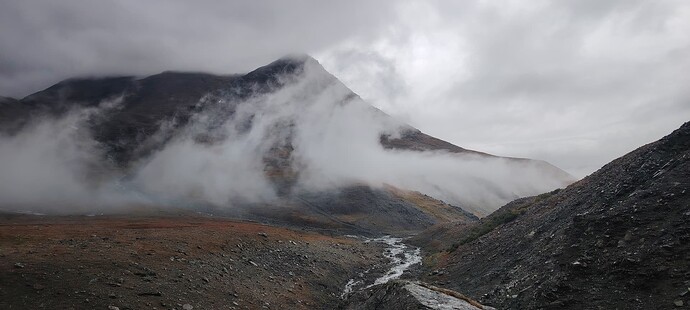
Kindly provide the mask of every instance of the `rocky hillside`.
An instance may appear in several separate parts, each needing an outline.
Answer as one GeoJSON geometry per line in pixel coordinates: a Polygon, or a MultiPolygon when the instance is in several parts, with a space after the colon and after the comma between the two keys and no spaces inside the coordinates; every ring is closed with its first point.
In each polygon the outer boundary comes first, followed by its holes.
{"type": "Polygon", "coordinates": [[[562,190],[514,201],[475,224],[442,225],[418,236],[416,243],[427,246],[430,253],[443,249],[428,257],[426,280],[465,293],[481,302],[503,309],[683,309],[690,304],[690,143],[690,122],[660,140],[642,147],[608,164],[590,176],[562,190]]]}
{"type": "Polygon", "coordinates": [[[457,207],[417,192],[398,189],[393,187],[375,188],[364,185],[353,185],[333,191],[310,192],[292,196],[278,204],[244,204],[229,208],[210,207],[202,210],[208,213],[296,228],[331,231],[347,234],[364,235],[374,237],[382,234],[405,235],[414,234],[434,225],[445,223],[469,223],[477,221],[478,217],[457,207]]]}

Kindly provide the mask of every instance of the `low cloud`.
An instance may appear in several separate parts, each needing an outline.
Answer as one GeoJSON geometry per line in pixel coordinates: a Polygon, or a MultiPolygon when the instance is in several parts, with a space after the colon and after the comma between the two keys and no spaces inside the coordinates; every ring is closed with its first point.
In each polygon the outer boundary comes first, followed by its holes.
{"type": "Polygon", "coordinates": [[[0,96],[22,97],[65,79],[77,76],[130,75],[151,75],[167,70],[202,71],[221,74],[246,72],[291,52],[311,53],[367,102],[431,135],[464,147],[498,155],[544,159],[582,178],[613,159],[666,134],[690,119],[689,91],[690,49],[690,2],[683,0],[623,0],[509,1],[498,3],[486,1],[350,1],[342,2],[266,0],[261,2],[154,0],[148,1],[8,0],[0,12],[0,96]]]}
{"type": "MultiPolygon", "coordinates": [[[[275,179],[267,173],[266,158],[275,157],[279,148],[289,146],[294,150],[278,164],[280,170],[295,172],[280,177],[293,179],[292,194],[308,191],[330,191],[356,184],[367,184],[374,187],[392,186],[419,191],[480,213],[486,213],[519,196],[532,195],[563,186],[563,181],[550,175],[536,163],[520,162],[474,155],[462,155],[439,152],[421,152],[384,149],[379,140],[382,133],[395,137],[410,127],[386,115],[364,102],[313,60],[308,60],[300,74],[282,77],[283,87],[275,91],[239,101],[232,97],[214,99],[224,105],[236,105],[235,111],[219,126],[210,126],[211,119],[219,113],[211,107],[194,117],[188,125],[176,131],[174,137],[149,156],[139,159],[128,171],[120,171],[108,165],[107,156],[89,134],[84,122],[104,109],[117,108],[113,103],[103,103],[101,108],[75,111],[57,120],[42,119],[14,136],[5,136],[0,139],[0,171],[3,178],[0,188],[2,205],[20,209],[42,211],[75,212],[141,203],[176,204],[204,203],[223,208],[246,202],[280,203],[281,194],[276,190],[275,179]]],[[[160,131],[170,130],[171,126],[163,124],[160,131]]],[[[203,100],[196,105],[208,104],[203,100]]]]}
{"type": "MultiPolygon", "coordinates": [[[[0,202],[2,209],[13,211],[23,210],[44,213],[97,213],[127,205],[147,203],[146,199],[142,198],[118,181],[120,174],[108,162],[104,153],[97,142],[91,137],[86,121],[100,111],[101,107],[92,109],[74,110],[59,118],[41,117],[34,119],[17,134],[0,136],[0,202]]],[[[104,102],[104,107],[110,106],[111,102],[104,102]]]]}

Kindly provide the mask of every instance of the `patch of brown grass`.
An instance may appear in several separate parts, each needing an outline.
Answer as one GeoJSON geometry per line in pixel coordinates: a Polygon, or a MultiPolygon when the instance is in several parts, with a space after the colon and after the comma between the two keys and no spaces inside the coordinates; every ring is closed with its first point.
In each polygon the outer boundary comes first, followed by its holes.
{"type": "Polygon", "coordinates": [[[389,185],[384,188],[395,196],[416,206],[421,211],[435,219],[439,222],[449,222],[458,220],[458,211],[452,206],[419,192],[400,189],[389,185]]]}

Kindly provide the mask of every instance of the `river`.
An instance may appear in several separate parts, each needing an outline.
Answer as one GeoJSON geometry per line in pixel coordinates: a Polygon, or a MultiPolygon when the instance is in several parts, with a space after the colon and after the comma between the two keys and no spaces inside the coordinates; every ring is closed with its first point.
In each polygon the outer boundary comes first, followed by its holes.
{"type": "Polygon", "coordinates": [[[355,278],[350,279],[346,285],[341,295],[342,299],[346,297],[351,293],[359,289],[365,289],[376,285],[383,284],[391,280],[399,278],[408,269],[412,266],[422,262],[421,252],[419,248],[410,248],[403,242],[404,238],[397,238],[389,236],[383,236],[383,237],[371,239],[365,239],[365,242],[379,242],[388,245],[384,252],[384,256],[390,260],[391,267],[381,276],[375,279],[373,283],[365,285],[365,273],[361,273],[355,278]]]}

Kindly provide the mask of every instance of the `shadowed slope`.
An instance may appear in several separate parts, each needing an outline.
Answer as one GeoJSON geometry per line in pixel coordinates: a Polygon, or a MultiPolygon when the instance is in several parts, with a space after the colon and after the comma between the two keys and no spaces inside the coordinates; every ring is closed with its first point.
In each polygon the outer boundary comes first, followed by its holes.
{"type": "Polygon", "coordinates": [[[448,252],[438,252],[427,260],[436,264],[428,268],[444,270],[428,277],[429,281],[448,282],[447,287],[467,293],[487,304],[509,309],[541,308],[558,309],[611,308],[645,309],[672,308],[679,299],[687,302],[688,277],[690,268],[690,161],[690,122],[660,140],[642,147],[608,164],[590,176],[560,191],[514,201],[475,224],[439,227],[420,236],[416,242],[423,244],[438,236],[444,241],[437,247],[451,246],[448,252]]]}

